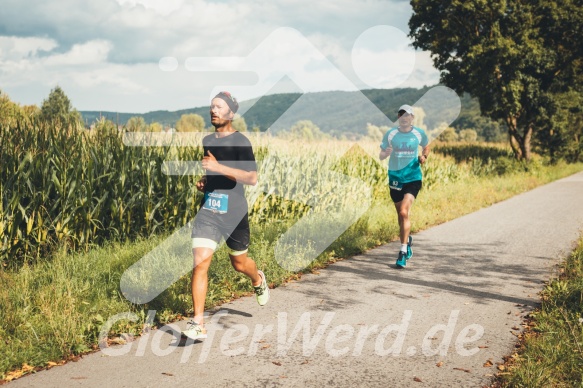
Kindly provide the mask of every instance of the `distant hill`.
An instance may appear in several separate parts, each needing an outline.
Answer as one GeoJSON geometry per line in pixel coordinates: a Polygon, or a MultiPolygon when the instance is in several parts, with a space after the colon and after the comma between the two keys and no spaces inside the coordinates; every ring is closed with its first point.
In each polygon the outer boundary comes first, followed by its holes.
{"type": "Polygon", "coordinates": [[[125,125],[131,117],[143,117],[147,124],[155,122],[173,127],[175,124],[183,114],[195,113],[204,117],[208,116],[208,107],[199,107],[197,108],[187,109],[176,111],[168,111],[164,110],[158,111],[154,111],[142,114],[138,113],[128,113],[105,111],[80,111],[85,123],[90,124],[102,117],[112,121],[120,125],[125,125]]]}
{"type": "MultiPolygon", "coordinates": [[[[373,89],[353,92],[337,91],[300,94],[294,93],[268,95],[260,98],[241,102],[240,111],[249,128],[258,127],[263,131],[269,129],[275,133],[288,129],[299,120],[311,120],[324,132],[336,134],[347,133],[366,133],[366,124],[387,125],[396,120],[396,110],[403,104],[414,104],[434,87],[425,87],[420,89],[410,88],[386,89],[373,89]]],[[[163,125],[173,127],[183,114],[196,113],[204,118],[206,127],[210,126],[208,106],[176,111],[155,111],[142,114],[110,112],[82,111],[81,114],[86,122],[90,123],[102,116],[123,126],[131,117],[140,116],[148,123],[157,122],[163,125]]],[[[464,128],[484,125],[484,118],[479,117],[479,107],[476,101],[468,96],[463,96],[460,118],[464,128]]],[[[423,106],[426,116],[424,121],[428,128],[432,128],[440,124],[440,118],[444,114],[440,99],[434,99],[423,106]]]]}

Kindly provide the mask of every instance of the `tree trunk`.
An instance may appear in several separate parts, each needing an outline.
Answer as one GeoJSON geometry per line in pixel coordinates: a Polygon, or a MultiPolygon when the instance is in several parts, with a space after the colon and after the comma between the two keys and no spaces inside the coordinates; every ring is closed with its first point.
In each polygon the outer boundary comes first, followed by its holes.
{"type": "Polygon", "coordinates": [[[531,157],[531,141],[533,130],[532,125],[528,125],[526,129],[524,130],[524,134],[522,137],[521,150],[522,148],[522,157],[521,159],[526,161],[530,161],[531,157]]]}
{"type": "Polygon", "coordinates": [[[510,145],[515,155],[518,160],[524,160],[529,161],[531,158],[531,140],[533,131],[533,127],[530,124],[524,129],[522,135],[517,127],[517,117],[511,116],[506,118],[506,123],[508,128],[510,145]]]}
{"type": "Polygon", "coordinates": [[[518,141],[515,139],[513,134],[512,131],[509,130],[509,142],[516,159],[520,159],[521,151],[518,141]]]}

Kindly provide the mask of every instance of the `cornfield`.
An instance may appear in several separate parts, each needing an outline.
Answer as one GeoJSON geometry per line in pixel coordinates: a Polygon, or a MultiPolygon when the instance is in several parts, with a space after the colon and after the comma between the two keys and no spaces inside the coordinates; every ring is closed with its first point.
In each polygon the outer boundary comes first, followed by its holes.
{"type": "Polygon", "coordinates": [[[363,154],[355,153],[350,153],[339,158],[317,153],[299,156],[288,156],[275,153],[267,156],[260,162],[258,174],[261,182],[255,187],[246,188],[250,204],[250,218],[252,223],[267,222],[282,219],[296,219],[310,212],[326,211],[339,211],[350,207],[364,195],[371,197],[375,195],[367,194],[367,190],[372,189],[371,194],[386,178],[386,171],[379,162],[363,154]]]}
{"type": "MultiPolygon", "coordinates": [[[[175,142],[160,146],[135,147],[124,145],[123,134],[111,123],[102,120],[92,132],[71,128],[61,128],[30,120],[0,125],[0,162],[0,261],[3,267],[16,268],[26,262],[33,262],[59,248],[75,250],[85,249],[108,240],[124,240],[171,231],[181,227],[194,218],[201,198],[194,185],[202,171],[177,174],[164,174],[163,164],[167,161],[201,161],[203,148],[194,144],[187,146],[175,142]]],[[[330,141],[317,145],[309,152],[291,147],[287,144],[271,147],[255,144],[255,153],[259,163],[259,185],[247,188],[251,223],[262,223],[301,217],[308,213],[325,209],[346,209],[360,201],[377,199],[388,200],[386,163],[373,156],[378,149],[377,143],[355,145],[339,154],[337,142],[330,141]]],[[[455,181],[471,175],[494,172],[491,162],[455,163],[452,158],[434,154],[424,168],[424,187],[455,181]]]]}
{"type": "Polygon", "coordinates": [[[124,145],[121,134],[111,123],[101,122],[95,134],[72,128],[58,128],[38,123],[0,127],[0,159],[2,166],[0,171],[0,260],[4,267],[14,267],[48,254],[57,247],[77,250],[110,239],[122,240],[140,235],[147,236],[183,225],[196,214],[197,194],[194,184],[196,177],[191,175],[171,176],[162,173],[160,166],[167,158],[180,158],[184,160],[201,160],[202,150],[194,147],[129,147],[124,145]]]}

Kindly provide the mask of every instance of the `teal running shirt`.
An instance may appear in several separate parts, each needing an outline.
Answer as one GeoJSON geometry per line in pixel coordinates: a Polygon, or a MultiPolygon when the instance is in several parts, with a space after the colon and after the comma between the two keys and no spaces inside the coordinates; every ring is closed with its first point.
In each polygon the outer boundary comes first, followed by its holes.
{"type": "Polygon", "coordinates": [[[397,128],[392,128],[384,134],[380,147],[384,150],[390,147],[392,148],[392,152],[389,158],[388,167],[389,185],[392,189],[401,190],[403,185],[410,182],[422,180],[422,174],[418,158],[418,154],[419,146],[424,147],[428,145],[428,138],[424,130],[414,127],[408,132],[402,132],[397,128]]]}

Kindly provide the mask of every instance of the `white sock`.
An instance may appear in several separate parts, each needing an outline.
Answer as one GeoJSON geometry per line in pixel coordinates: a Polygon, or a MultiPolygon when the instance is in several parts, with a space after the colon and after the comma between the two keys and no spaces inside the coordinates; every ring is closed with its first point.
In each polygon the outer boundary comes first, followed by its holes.
{"type": "Polygon", "coordinates": [[[402,244],[401,247],[401,251],[406,253],[407,251],[407,244],[402,244]]]}

